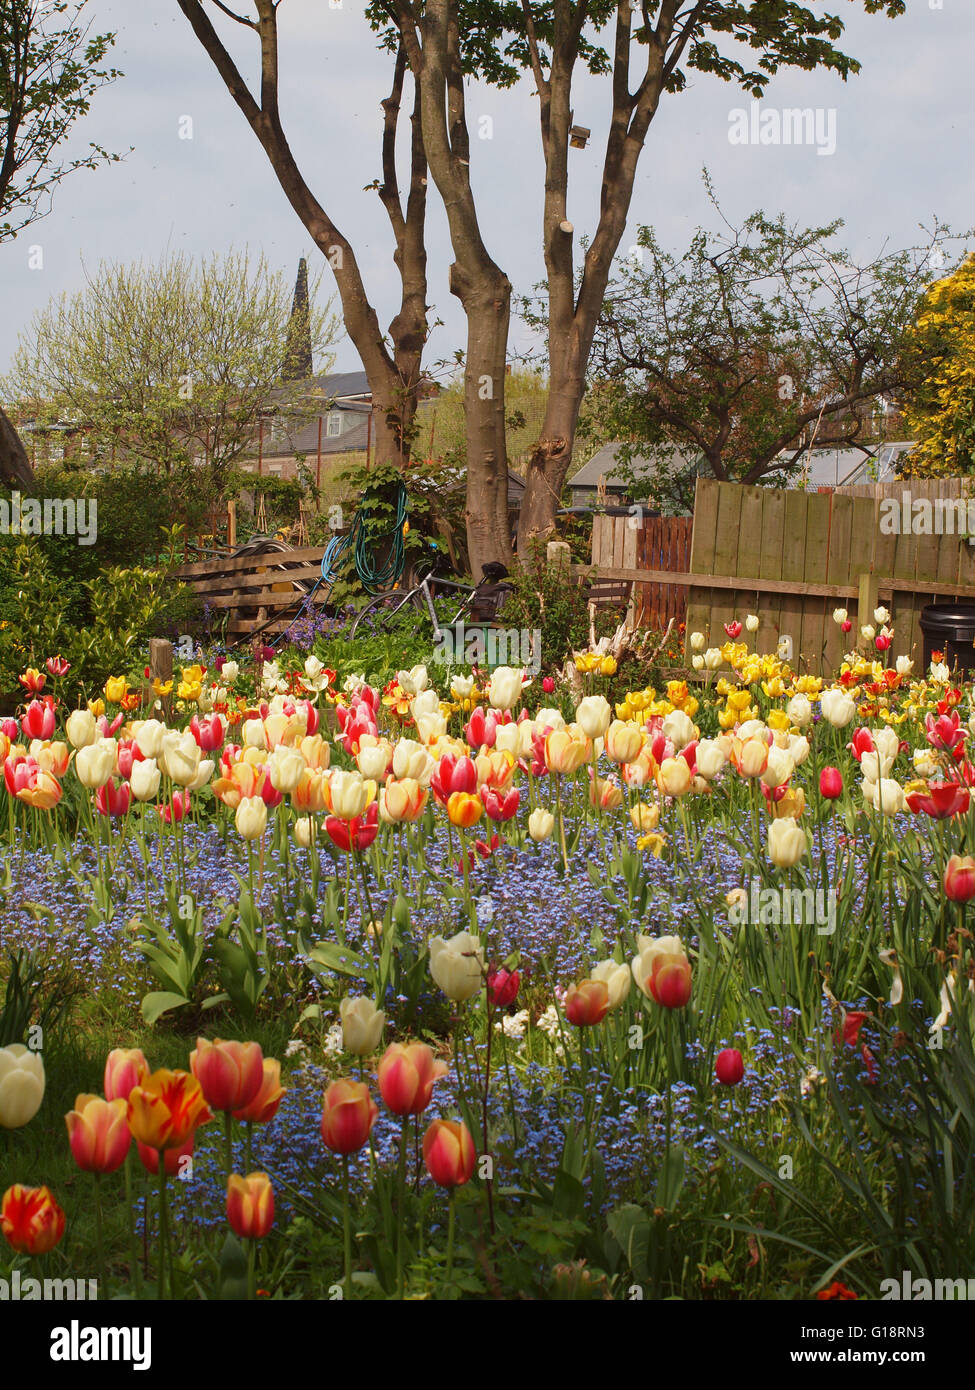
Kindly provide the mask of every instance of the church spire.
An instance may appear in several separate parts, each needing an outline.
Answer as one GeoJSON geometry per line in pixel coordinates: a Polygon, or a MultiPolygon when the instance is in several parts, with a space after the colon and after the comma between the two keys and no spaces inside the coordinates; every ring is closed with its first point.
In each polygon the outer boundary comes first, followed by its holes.
{"type": "Polygon", "coordinates": [[[307,380],[314,374],[311,338],[307,260],[302,256],[299,265],[287,338],[282,378],[284,382],[307,380]]]}

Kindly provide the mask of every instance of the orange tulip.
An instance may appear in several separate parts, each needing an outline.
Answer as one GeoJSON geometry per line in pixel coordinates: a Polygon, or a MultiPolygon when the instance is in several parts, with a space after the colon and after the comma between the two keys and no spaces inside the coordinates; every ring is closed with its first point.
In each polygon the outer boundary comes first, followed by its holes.
{"type": "Polygon", "coordinates": [[[267,1235],[273,1222],[274,1214],[274,1199],[273,1190],[268,1174],[261,1172],[254,1172],[245,1177],[232,1173],[228,1179],[226,1206],[228,1220],[235,1234],[244,1239],[258,1239],[267,1235]]]}
{"type": "Polygon", "coordinates": [[[596,1025],[601,1022],[609,1010],[610,1001],[608,987],[605,982],[586,978],[578,984],[573,984],[567,991],[564,1002],[565,1014],[570,1023],[579,1027],[596,1025]]]}
{"type": "Polygon", "coordinates": [[[462,1122],[454,1122],[437,1119],[430,1124],[423,1138],[423,1152],[425,1164],[430,1175],[438,1185],[452,1189],[469,1181],[474,1171],[476,1156],[472,1135],[462,1122]]]}
{"type": "Polygon", "coordinates": [[[122,1165],[130,1148],[131,1138],[127,1120],[127,1101],[121,1098],[110,1101],[88,1094],[78,1094],[74,1109],[65,1116],[72,1156],[83,1171],[102,1173],[111,1173],[122,1165]]]}
{"type": "Polygon", "coordinates": [[[211,789],[216,797],[231,809],[236,810],[242,799],[261,796],[265,775],[265,768],[242,758],[228,769],[227,775],[214,780],[211,784],[211,789]]]}
{"type": "Polygon", "coordinates": [[[463,792],[455,792],[450,795],[447,804],[448,817],[453,825],[463,828],[469,828],[479,821],[483,813],[483,805],[478,796],[463,792]]]}
{"type": "Polygon", "coordinates": [[[149,1074],[149,1067],[141,1049],[115,1049],[110,1052],[106,1061],[103,1090],[108,1101],[122,1099],[127,1101],[132,1090],[137,1086],[141,1085],[149,1074]]]}
{"type": "Polygon", "coordinates": [[[200,1084],[207,1104],[216,1110],[231,1111],[245,1108],[255,1100],[263,1085],[263,1057],[260,1045],[254,1042],[223,1041],[219,1039],[209,1040],[198,1038],[196,1049],[190,1056],[190,1069],[200,1084]]]}
{"type": "Polygon", "coordinates": [[[321,1125],[322,1138],[327,1147],[334,1152],[345,1155],[359,1151],[367,1141],[378,1113],[378,1108],[371,1096],[367,1084],[342,1078],[331,1084],[325,1092],[321,1125]]]}
{"type": "Polygon", "coordinates": [[[421,1113],[430,1103],[434,1083],[449,1070],[444,1062],[435,1060],[433,1052],[426,1044],[418,1043],[408,1044],[394,1043],[388,1047],[378,1066],[378,1081],[382,1099],[389,1110],[400,1116],[421,1113]]]}
{"type": "Polygon", "coordinates": [[[31,1255],[43,1255],[55,1247],[63,1237],[65,1226],[64,1213],[47,1187],[31,1188],[18,1183],[6,1191],[0,1204],[0,1230],[14,1250],[31,1255]]]}
{"type": "Polygon", "coordinates": [[[273,1118],[286,1091],[280,1084],[280,1063],[277,1059],[263,1058],[263,1078],[261,1087],[254,1099],[246,1106],[233,1112],[234,1118],[242,1122],[257,1123],[267,1123],[273,1118]]]}
{"type": "Polygon", "coordinates": [[[592,752],[592,744],[587,736],[575,736],[566,729],[550,731],[544,738],[544,759],[549,772],[564,775],[570,775],[577,771],[582,765],[590,760],[592,752]]]}
{"type": "Polygon", "coordinates": [[[131,1132],[138,1142],[159,1150],[179,1149],[194,1134],[197,1127],[212,1119],[199,1081],[187,1072],[161,1069],[154,1072],[132,1090],[128,1098],[128,1121],[131,1132]]]}

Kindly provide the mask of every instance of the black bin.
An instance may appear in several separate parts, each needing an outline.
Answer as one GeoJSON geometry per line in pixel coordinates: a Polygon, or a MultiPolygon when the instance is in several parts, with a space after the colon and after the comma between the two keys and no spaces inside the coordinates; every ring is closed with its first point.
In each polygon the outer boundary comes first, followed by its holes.
{"type": "Polygon", "coordinates": [[[943,653],[942,659],[952,670],[956,665],[966,673],[975,672],[975,603],[960,603],[929,604],[921,610],[920,623],[923,636],[923,650],[924,670],[928,670],[934,650],[943,653]]]}

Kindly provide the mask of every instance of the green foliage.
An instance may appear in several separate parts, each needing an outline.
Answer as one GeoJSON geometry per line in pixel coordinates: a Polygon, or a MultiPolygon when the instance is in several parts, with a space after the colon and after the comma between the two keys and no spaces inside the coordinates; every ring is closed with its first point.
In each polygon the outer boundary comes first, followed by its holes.
{"type": "Polygon", "coordinates": [[[62,1029],[76,1001],[83,991],[82,984],[68,967],[54,967],[35,952],[22,949],[8,951],[9,966],[0,1013],[0,1048],[16,1043],[28,1045],[31,1028],[39,1028],[37,1048],[48,1048],[62,1029]]]}
{"type": "Polygon", "coordinates": [[[520,563],[512,572],[507,582],[513,586],[513,591],[505,600],[499,619],[505,627],[541,631],[541,649],[543,666],[550,667],[558,666],[570,651],[588,646],[589,620],[585,591],[579,586],[567,583],[559,570],[547,564],[544,545],[536,545],[527,561],[520,563]]]}
{"type": "MultiPolygon", "coordinates": [[[[142,460],[166,475],[190,463],[202,463],[217,494],[224,488],[233,462],[255,444],[260,416],[273,404],[288,346],[292,303],[290,277],[245,252],[211,256],[198,265],[185,255],[163,257],[156,265],[101,265],[82,292],[59,299],[37,315],[21,340],[3,394],[45,422],[71,418],[90,428],[95,454],[142,460]]],[[[326,307],[312,312],[308,323],[314,350],[321,355],[337,337],[337,323],[326,307]]],[[[322,406],[320,393],[310,392],[305,398],[286,401],[287,421],[303,419],[322,406]]]]}
{"type": "Polygon", "coordinates": [[[868,264],[859,264],[834,243],[842,221],[807,229],[756,212],[721,236],[698,229],[681,255],[664,250],[650,226],[638,230],[639,255],[621,263],[608,289],[593,347],[590,431],[600,438],[624,441],[617,457],[624,470],[640,454],[651,461],[630,472],[634,497],[649,497],[667,512],[692,510],[695,478],[701,475],[752,483],[764,478],[781,484],[799,464],[808,440],[824,418],[844,420],[843,443],[871,437],[872,428],[860,419],[880,394],[903,388],[907,366],[903,350],[927,276],[932,247],[946,240],[946,229],[936,226],[929,245],[884,253],[868,264]]]}
{"type": "Polygon", "coordinates": [[[89,0],[0,0],[0,112],[4,113],[0,134],[0,243],[46,214],[55,188],[69,173],[120,158],[91,142],[86,153],[55,162],[77,119],[87,114],[96,90],[121,75],[117,70],[101,66],[116,38],[113,33],[93,34],[81,15],[89,0]]]}
{"type": "Polygon", "coordinates": [[[28,666],[42,667],[47,657],[59,654],[72,664],[64,689],[93,691],[101,687],[108,675],[128,672],[141,646],[150,636],[158,635],[187,611],[186,592],[162,571],[112,567],[79,584],[64,583],[53,570],[44,551],[22,542],[13,548],[0,587],[0,610],[7,615],[0,626],[0,693],[16,689],[16,676],[28,666]]]}
{"type": "Polygon", "coordinates": [[[911,333],[907,353],[915,371],[915,383],[907,399],[906,420],[912,438],[918,442],[904,471],[909,476],[938,476],[975,473],[975,390],[972,379],[972,362],[975,351],[975,254],[950,273],[929,286],[919,306],[917,321],[911,333]]]}

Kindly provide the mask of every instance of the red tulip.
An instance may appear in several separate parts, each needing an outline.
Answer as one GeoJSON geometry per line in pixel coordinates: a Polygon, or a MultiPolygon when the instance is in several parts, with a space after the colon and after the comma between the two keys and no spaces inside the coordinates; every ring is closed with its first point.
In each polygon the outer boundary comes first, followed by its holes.
{"type": "Polygon", "coordinates": [[[496,741],[498,722],[493,714],[486,715],[482,708],[477,707],[472,713],[469,721],[464,730],[466,740],[471,747],[475,749],[494,746],[496,741]]]}
{"type": "Polygon", "coordinates": [[[134,1087],[140,1086],[149,1074],[149,1068],[143,1053],[140,1049],[114,1049],[109,1053],[106,1061],[103,1087],[107,1101],[122,1099],[127,1101],[134,1087]]]}
{"type": "Polygon", "coordinates": [[[945,894],[950,901],[965,902],[975,897],[975,858],[953,854],[949,859],[944,873],[943,886],[945,894]]]}
{"type": "Polygon", "coordinates": [[[191,795],[188,789],[181,791],[174,791],[169,805],[158,805],[158,809],[164,822],[168,825],[174,822],[179,823],[184,819],[190,809],[191,795]]]}
{"type": "Polygon", "coordinates": [[[238,1174],[230,1174],[227,1187],[226,1212],[230,1226],[237,1236],[243,1239],[259,1239],[267,1235],[273,1223],[274,1213],[274,1199],[273,1190],[268,1174],[261,1172],[256,1172],[244,1177],[238,1174]]]}
{"type": "Polygon", "coordinates": [[[685,956],[669,955],[659,955],[654,961],[650,978],[647,983],[651,994],[657,1003],[669,1009],[683,1008],[689,1000],[692,990],[692,973],[689,961],[685,956]]]}
{"type": "MultiPolygon", "coordinates": [[[[187,1169],[186,1159],[192,1160],[194,1151],[195,1130],[181,1146],[162,1150],[164,1161],[164,1171],[167,1177],[180,1177],[187,1169]]],[[[138,1157],[145,1170],[152,1175],[158,1175],[160,1150],[138,1140],[136,1145],[138,1157]]]]}
{"type": "Polygon", "coordinates": [[[452,1189],[468,1182],[473,1174],[476,1161],[476,1154],[471,1133],[463,1123],[437,1119],[432,1122],[426,1131],[423,1141],[424,1160],[429,1174],[438,1185],[452,1189]]]}
{"type": "Polygon", "coordinates": [[[496,822],[510,820],[517,812],[520,799],[520,793],[518,788],[513,788],[503,795],[499,795],[498,791],[483,786],[480,796],[485,812],[489,819],[496,822]]]}
{"type": "Polygon", "coordinates": [[[94,799],[95,807],[99,814],[103,816],[117,817],[126,814],[129,809],[131,797],[131,789],[128,781],[117,785],[113,779],[96,790],[94,799]]]}
{"type": "Polygon", "coordinates": [[[117,766],[119,774],[122,778],[128,780],[131,776],[132,768],[135,762],[144,760],[144,754],[134,739],[123,739],[118,741],[117,748],[117,766]]]}
{"type": "Polygon", "coordinates": [[[72,1154],[79,1168],[87,1172],[110,1173],[118,1169],[125,1160],[131,1144],[131,1136],[127,1121],[127,1100],[120,1098],[108,1101],[92,1095],[82,1094],[76,1098],[74,1109],[65,1116],[72,1154]]]}
{"type": "Polygon", "coordinates": [[[199,1082],[208,1105],[216,1110],[231,1111],[242,1109],[253,1102],[261,1090],[264,1080],[263,1055],[259,1044],[255,1042],[224,1041],[219,1039],[211,1041],[198,1037],[195,1051],[190,1054],[190,1070],[199,1082]]]}
{"type": "Polygon", "coordinates": [[[961,752],[968,737],[968,730],[962,728],[957,710],[953,709],[950,714],[941,714],[937,718],[932,714],[927,715],[925,722],[928,742],[936,749],[961,752]]]}
{"type": "Polygon", "coordinates": [[[254,1099],[246,1106],[233,1112],[234,1118],[242,1122],[257,1123],[267,1123],[274,1118],[286,1090],[280,1086],[280,1061],[264,1057],[262,1085],[254,1099]]]}
{"type": "Polygon", "coordinates": [[[327,833],[337,847],[346,852],[353,850],[360,851],[369,847],[378,835],[378,802],[373,801],[364,814],[349,821],[335,817],[327,817],[325,823],[327,833]]]}
{"type": "Polygon", "coordinates": [[[28,695],[35,696],[39,695],[46,683],[46,676],[34,668],[28,668],[24,673],[16,678],[28,695]]]}
{"type": "Polygon", "coordinates": [[[743,630],[740,621],[734,620],[733,622],[724,624],[724,629],[727,635],[732,641],[737,640],[743,630]]]}
{"type": "Polygon", "coordinates": [[[391,1112],[401,1116],[421,1113],[430,1104],[434,1083],[449,1070],[444,1062],[436,1060],[430,1047],[421,1043],[404,1044],[394,1043],[389,1046],[379,1064],[377,1076],[380,1092],[384,1103],[391,1112]]]}
{"type": "Polygon", "coordinates": [[[191,719],[188,726],[195,740],[203,752],[210,752],[222,745],[224,734],[224,725],[220,715],[215,713],[206,716],[201,720],[198,715],[194,715],[191,719]]]}
{"type": "Polygon", "coordinates": [[[34,1256],[45,1254],[56,1246],[63,1236],[65,1228],[65,1215],[47,1187],[30,1188],[19,1183],[5,1191],[0,1208],[0,1230],[14,1250],[34,1256]]]}
{"type": "Polygon", "coordinates": [[[547,676],[542,679],[542,689],[547,694],[553,694],[555,687],[555,683],[553,677],[547,676]]]}
{"type": "Polygon", "coordinates": [[[446,805],[451,795],[459,792],[473,794],[477,792],[477,772],[474,762],[466,755],[460,758],[447,754],[442,757],[431,777],[431,786],[438,801],[442,804],[446,805]]]}
{"type": "Polygon", "coordinates": [[[53,677],[62,677],[66,675],[71,668],[71,664],[59,655],[47,658],[45,665],[49,674],[53,677]]]}
{"type": "Polygon", "coordinates": [[[847,746],[859,763],[864,753],[872,753],[876,751],[875,745],[870,731],[864,727],[860,727],[855,732],[851,742],[847,746]]]}
{"type": "Polygon", "coordinates": [[[487,976],[487,990],[492,1005],[499,1008],[508,1006],[516,999],[520,985],[520,975],[517,970],[511,971],[502,968],[489,970],[487,976]]]}
{"type": "Polygon", "coordinates": [[[820,774],[819,785],[820,794],[826,799],[836,799],[843,793],[843,780],[839,768],[828,766],[822,769],[820,774]]]}
{"type": "Polygon", "coordinates": [[[970,794],[967,788],[955,782],[941,782],[928,784],[927,793],[919,791],[907,792],[905,799],[911,811],[915,813],[922,812],[934,819],[943,819],[968,811],[970,800],[970,794]]]}
{"type": "Polygon", "coordinates": [[[51,696],[45,696],[42,702],[34,699],[27,707],[21,719],[21,727],[25,736],[33,739],[48,740],[52,738],[56,727],[55,702],[51,696]]]}
{"type": "Polygon", "coordinates": [[[739,1084],[744,1077],[744,1063],[742,1055],[737,1049],[725,1049],[716,1055],[715,1064],[715,1071],[718,1082],[723,1085],[732,1086],[739,1084]]]}
{"type": "Polygon", "coordinates": [[[371,1096],[367,1084],[342,1078],[331,1084],[325,1093],[321,1123],[321,1132],[324,1143],[331,1151],[344,1155],[358,1151],[366,1144],[378,1113],[378,1108],[371,1096]]]}
{"type": "Polygon", "coordinates": [[[608,986],[603,982],[590,979],[585,979],[577,984],[571,985],[565,995],[564,1004],[565,1015],[569,1022],[578,1027],[597,1025],[603,1020],[609,1010],[610,1004],[608,986]]]}

